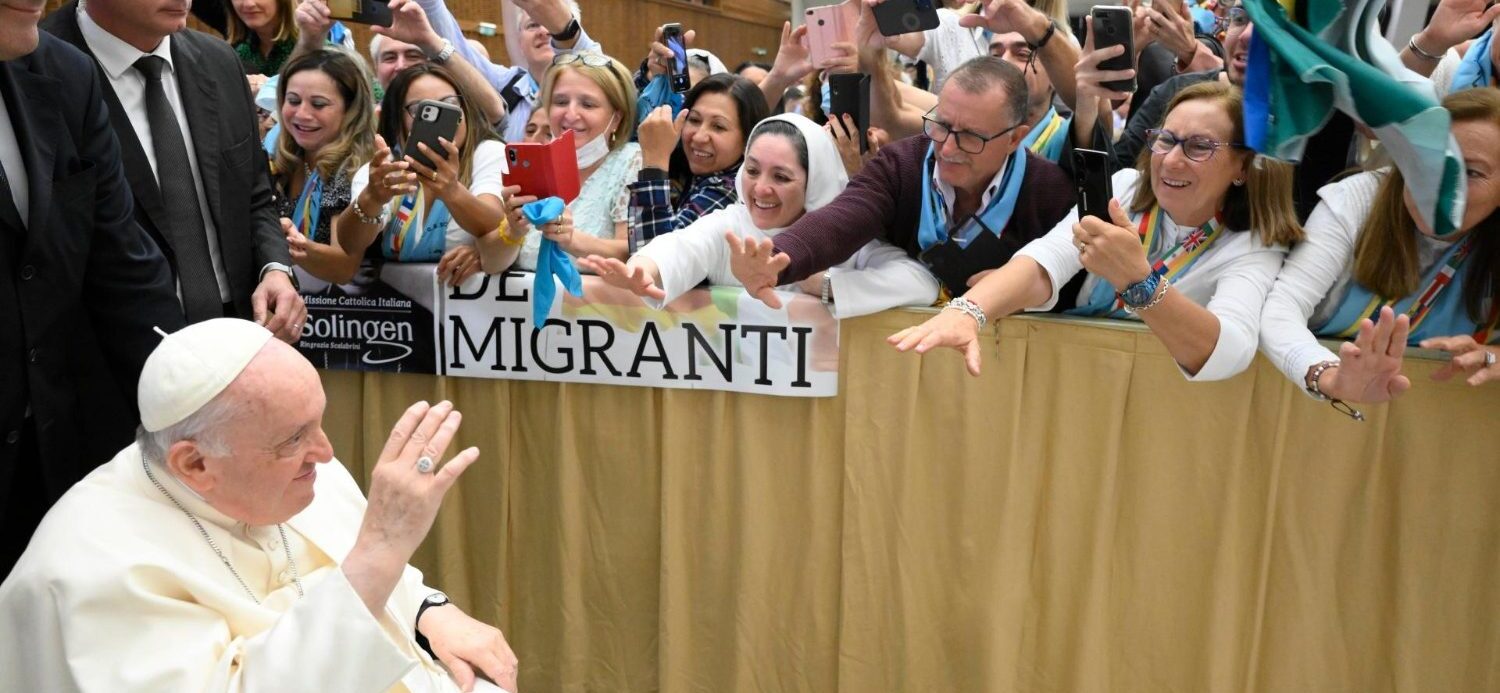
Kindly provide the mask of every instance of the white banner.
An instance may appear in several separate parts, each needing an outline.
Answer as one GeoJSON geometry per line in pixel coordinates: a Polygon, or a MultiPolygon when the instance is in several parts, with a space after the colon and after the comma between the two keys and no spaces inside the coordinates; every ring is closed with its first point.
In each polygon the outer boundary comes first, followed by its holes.
{"type": "Polygon", "coordinates": [[[772,310],[737,287],[715,287],[691,291],[661,310],[648,309],[634,294],[614,288],[593,276],[583,277],[584,297],[577,298],[561,290],[540,330],[533,330],[531,293],[534,277],[531,273],[507,273],[495,276],[475,276],[458,289],[445,289],[440,302],[438,372],[450,376],[580,382],[653,387],[710,389],[784,396],[825,397],[837,394],[838,322],[821,302],[812,296],[782,292],[783,309],[772,310]]]}

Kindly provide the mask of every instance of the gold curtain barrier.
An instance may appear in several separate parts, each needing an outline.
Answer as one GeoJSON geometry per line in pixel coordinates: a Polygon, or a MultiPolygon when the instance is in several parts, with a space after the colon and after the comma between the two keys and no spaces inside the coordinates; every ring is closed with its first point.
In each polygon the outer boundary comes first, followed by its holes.
{"type": "Polygon", "coordinates": [[[1224,383],[1187,383],[1155,337],[1135,326],[1048,318],[1009,318],[986,330],[983,377],[970,378],[951,349],[920,358],[890,350],[883,338],[928,316],[899,310],[843,323],[839,397],[799,399],[685,390],[327,372],[327,431],[358,478],[364,476],[399,413],[414,400],[449,398],[466,414],[459,445],[478,445],[484,454],[454,489],[416,563],[463,607],[504,630],[520,658],[522,691],[1088,692],[1099,691],[1478,692],[1500,688],[1500,387],[1431,382],[1438,361],[1407,358],[1413,389],[1394,404],[1362,407],[1370,421],[1360,424],[1307,397],[1261,357],[1247,373],[1224,383]]]}

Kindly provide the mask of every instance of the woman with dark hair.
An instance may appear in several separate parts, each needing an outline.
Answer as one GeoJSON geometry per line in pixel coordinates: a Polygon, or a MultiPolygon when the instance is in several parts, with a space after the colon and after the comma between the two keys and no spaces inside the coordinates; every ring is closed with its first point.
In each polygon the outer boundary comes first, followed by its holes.
{"type": "Polygon", "coordinates": [[[736,200],[735,182],[745,146],[745,135],[769,114],[759,87],[744,78],[722,73],[704,79],[688,92],[681,112],[673,121],[670,105],[657,108],[638,127],[643,164],[636,181],[630,183],[633,247],[638,248],[656,237],[687,226],[705,214],[732,204],[736,200]]]}
{"type": "Polygon", "coordinates": [[[354,200],[335,222],[334,237],[350,257],[357,258],[378,238],[382,255],[390,262],[437,262],[439,278],[455,286],[479,271],[498,272],[514,259],[520,240],[504,237],[505,214],[501,201],[504,149],[474,99],[467,95],[451,72],[438,64],[426,63],[403,70],[389,83],[382,106],[374,159],[356,173],[352,186],[354,200]],[[421,145],[422,153],[435,164],[430,169],[399,148],[407,139],[422,101],[438,101],[460,107],[463,116],[453,141],[441,140],[443,152],[421,145]]]}
{"type": "Polygon", "coordinates": [[[1495,327],[1500,315],[1500,92],[1489,88],[1455,92],[1442,101],[1452,118],[1451,131],[1464,156],[1466,187],[1465,213],[1458,229],[1439,237],[1412,211],[1415,205],[1399,169],[1362,172],[1321,188],[1321,201],[1307,222],[1307,240],[1293,248],[1265,304],[1260,347],[1271,361],[1311,396],[1336,402],[1380,402],[1400,396],[1411,384],[1400,372],[1405,346],[1442,349],[1454,354],[1453,364],[1437,374],[1443,379],[1463,370],[1474,385],[1500,377],[1500,348],[1484,346],[1500,340],[1495,327]],[[1337,355],[1317,342],[1318,337],[1346,340],[1337,355]]]}
{"type": "Polygon", "coordinates": [[[370,78],[356,56],[340,49],[324,49],[300,56],[289,63],[276,89],[282,126],[276,139],[271,166],[278,214],[292,221],[292,229],[286,233],[293,261],[315,277],[331,282],[356,270],[358,257],[351,259],[332,243],[332,221],[346,210],[352,198],[351,180],[358,168],[370,160],[374,152],[374,104],[370,97],[370,78]]]}
{"type": "MultiPolygon", "coordinates": [[[[841,193],[849,182],[832,135],[801,115],[785,114],[768,118],[752,129],[737,179],[737,201],[651,243],[624,263],[617,259],[593,255],[579,259],[580,266],[594,272],[608,283],[635,292],[648,305],[659,308],[706,280],[719,285],[739,285],[730,268],[730,238],[757,240],[773,237],[808,212],[822,208],[841,193]]],[[[854,317],[901,306],[929,306],[938,294],[938,282],[923,265],[892,244],[878,240],[869,242],[845,263],[783,289],[819,296],[837,318],[854,317]]]]}

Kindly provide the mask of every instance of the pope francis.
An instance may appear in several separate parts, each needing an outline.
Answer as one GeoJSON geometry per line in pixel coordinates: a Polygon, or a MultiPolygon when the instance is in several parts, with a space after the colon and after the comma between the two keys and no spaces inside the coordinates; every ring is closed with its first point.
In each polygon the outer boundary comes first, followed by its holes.
{"type": "Polygon", "coordinates": [[[430,528],[443,496],[479,452],[472,447],[439,464],[462,418],[449,403],[412,405],[395,425],[372,474],[368,502],[333,453],[320,424],[326,402],[317,373],[299,353],[253,322],[216,318],[166,336],[145,363],[138,394],[143,423],[133,444],[72,488],[49,512],[0,592],[0,689],[22,691],[450,691],[488,685],[475,671],[514,692],[518,662],[500,631],[468,617],[406,564],[430,528]]]}

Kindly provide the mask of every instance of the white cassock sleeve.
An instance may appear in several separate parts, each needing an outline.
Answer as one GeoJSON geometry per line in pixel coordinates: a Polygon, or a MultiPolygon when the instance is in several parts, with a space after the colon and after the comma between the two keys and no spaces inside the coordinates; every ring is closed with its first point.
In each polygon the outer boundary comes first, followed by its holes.
{"type": "Polygon", "coordinates": [[[656,237],[638,251],[638,255],[651,259],[657,266],[661,280],[660,287],[667,295],[662,301],[642,296],[643,303],[654,309],[660,309],[707,279],[711,282],[739,286],[731,273],[728,246],[722,234],[729,227],[724,222],[725,209],[710,214],[677,231],[656,237]]]}
{"type": "Polygon", "coordinates": [[[930,306],[936,301],[939,289],[938,281],[924,265],[913,259],[903,249],[876,239],[865,245],[848,261],[828,270],[833,301],[832,312],[839,319],[858,317],[897,307],[911,307],[930,306]]]}

